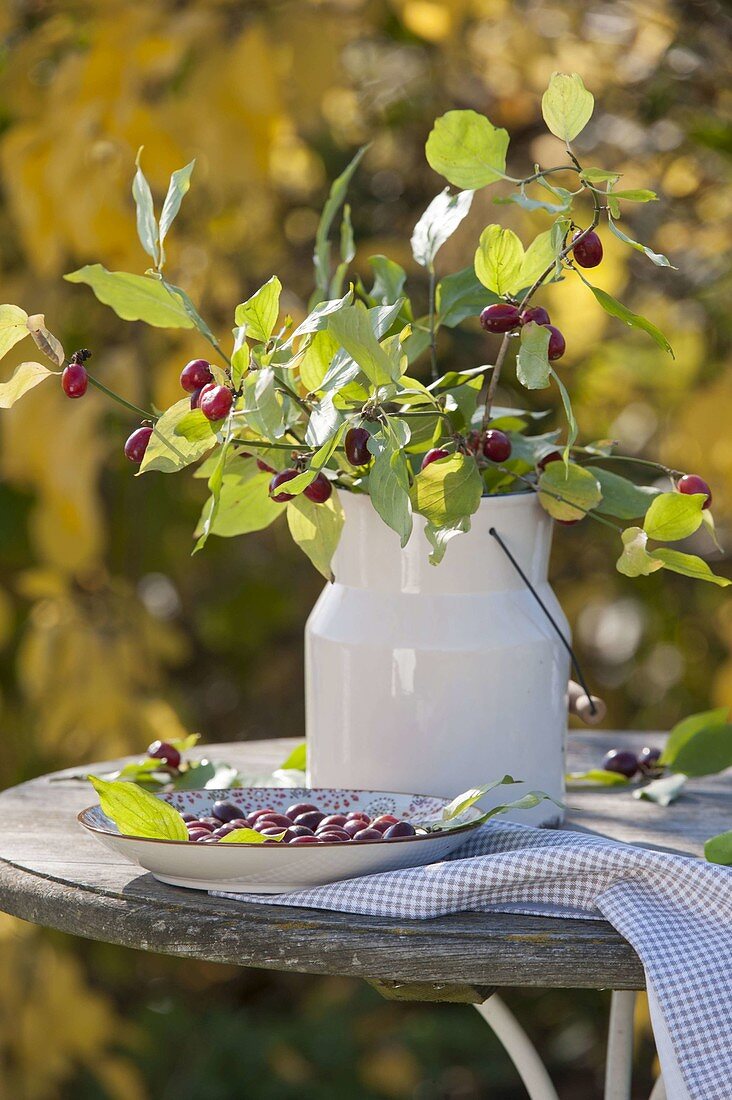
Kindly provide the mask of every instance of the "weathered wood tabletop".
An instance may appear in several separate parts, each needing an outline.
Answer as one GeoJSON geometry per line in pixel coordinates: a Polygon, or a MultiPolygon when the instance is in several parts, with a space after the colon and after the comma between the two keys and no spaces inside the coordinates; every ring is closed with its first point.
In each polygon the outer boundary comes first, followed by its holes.
{"type": "MultiPolygon", "coordinates": [[[[427,921],[401,921],[279,906],[248,905],[160,884],[149,874],[108,852],[76,823],[75,813],[96,800],[88,784],[77,780],[55,782],[64,772],[34,780],[0,794],[0,911],[70,933],[145,950],[275,970],[357,976],[381,982],[436,985],[448,992],[464,987],[526,986],[631,989],[644,987],[642,966],[629,944],[606,922],[497,914],[464,913],[427,921]]],[[[567,826],[593,831],[636,844],[701,855],[704,839],[729,827],[729,777],[692,781],[682,799],[667,809],[634,799],[628,789],[569,791],[567,826]]],[[[208,747],[197,752],[230,762],[246,773],[266,774],[281,763],[295,742],[274,740],[208,747]]],[[[634,747],[662,741],[657,735],[603,732],[570,734],[569,766],[573,771],[598,766],[607,747],[634,747]]],[[[111,765],[90,765],[97,772],[111,765]]]]}

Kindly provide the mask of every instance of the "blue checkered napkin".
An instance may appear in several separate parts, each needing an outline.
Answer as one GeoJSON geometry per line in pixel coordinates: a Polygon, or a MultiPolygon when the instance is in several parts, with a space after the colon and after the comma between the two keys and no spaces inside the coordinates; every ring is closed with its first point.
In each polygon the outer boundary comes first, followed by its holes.
{"type": "Polygon", "coordinates": [[[688,1094],[693,1100],[730,1100],[732,1096],[732,871],[691,858],[637,848],[592,835],[493,822],[478,829],[452,858],[437,864],[376,874],[285,895],[220,895],[251,903],[309,907],[401,919],[424,919],[461,911],[509,911],[607,919],[632,945],[643,963],[649,987],[654,991],[688,1094]]]}

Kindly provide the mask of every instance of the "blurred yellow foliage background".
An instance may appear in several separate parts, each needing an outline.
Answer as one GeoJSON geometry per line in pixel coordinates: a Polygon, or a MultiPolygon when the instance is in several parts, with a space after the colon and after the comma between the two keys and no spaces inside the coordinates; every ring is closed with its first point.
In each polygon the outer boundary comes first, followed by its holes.
{"type": "MultiPolygon", "coordinates": [[[[407,247],[413,222],[443,184],[424,163],[423,143],[435,115],[452,107],[474,107],[513,134],[508,164],[523,173],[557,155],[557,143],[541,126],[539,96],[553,70],[579,71],[597,98],[597,115],[579,143],[584,161],[623,172],[623,185],[657,188],[663,201],[627,212],[625,231],[669,255],[677,271],[658,270],[608,237],[598,283],[659,323],[675,347],[676,360],[600,312],[579,282],[553,286],[544,298],[569,345],[562,367],[587,439],[613,436],[630,452],[703,474],[712,484],[723,545],[732,513],[732,376],[729,367],[730,150],[729,20],[720,4],[641,0],[607,3],[488,0],[204,0],[149,3],[21,0],[0,10],[0,261],[4,301],[42,312],[67,349],[88,345],[98,376],[134,401],[173,402],[181,365],[205,350],[195,336],[125,324],[61,275],[90,261],[141,273],[146,261],[136,239],[130,185],[137,148],[157,196],[171,171],[196,157],[193,187],[171,236],[169,267],[220,335],[231,327],[234,307],[275,271],[284,279],[286,307],[297,316],[310,291],[312,239],[327,185],[362,142],[372,143],[351,191],[360,271],[372,253],[384,252],[408,267],[418,297],[427,294],[407,247]]],[[[218,542],[190,561],[191,533],[202,498],[201,482],[155,474],[136,481],[120,450],[131,423],[94,391],[72,406],[50,382],[29,395],[0,423],[0,781],[6,785],[52,767],[142,750],[150,740],[196,727],[210,740],[302,734],[301,632],[320,581],[278,528],[243,541],[218,542]]],[[[213,989],[231,1014],[244,988],[264,1006],[280,980],[219,979],[208,969],[149,960],[133,1002],[110,949],[85,949],[4,919],[0,927],[0,1095],[32,1100],[68,1095],[129,1100],[168,1097],[165,1052],[141,1065],[139,1033],[122,1021],[153,999],[155,982],[169,989],[168,1017],[187,1027],[205,1026],[176,1012],[213,989]]],[[[732,703],[732,613],[720,593],[665,574],[631,583],[612,572],[617,547],[585,524],[558,537],[553,573],[595,686],[609,700],[610,724],[661,728],[707,703],[732,703]]],[[[304,1056],[293,1033],[278,1036],[253,1095],[339,1097],[483,1097],[488,1071],[500,1097],[513,1097],[510,1073],[446,1040],[433,1092],[422,1090],[431,1043],[390,1005],[395,1042],[363,1048],[356,1073],[324,1083],[317,1053],[304,1056]]],[[[552,1052],[569,1097],[586,1097],[597,1078],[597,997],[578,1009],[555,993],[550,1015],[537,999],[525,1002],[536,1026],[559,1029],[552,1052]]],[[[469,221],[439,257],[445,270],[465,265],[481,226],[500,217],[528,238],[547,222],[479,196],[469,221]]],[[[442,360],[470,367],[490,355],[479,332],[443,336],[442,360]]],[[[191,1073],[175,1096],[228,1097],[191,1073]]],[[[327,984],[303,981],[301,1004],[329,1005],[327,984]]],[[[2,364],[3,379],[23,357],[17,347],[2,364]]],[[[352,1008],[362,1031],[374,1007],[352,1008]]],[[[145,1015],[149,1032],[166,1013],[145,1015]]],[[[356,995],[346,982],[339,1005],[356,995]]]]}

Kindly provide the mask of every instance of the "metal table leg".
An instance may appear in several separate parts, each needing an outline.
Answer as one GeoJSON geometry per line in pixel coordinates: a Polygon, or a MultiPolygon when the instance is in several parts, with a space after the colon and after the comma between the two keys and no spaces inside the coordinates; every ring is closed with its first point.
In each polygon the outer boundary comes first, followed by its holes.
{"type": "Polygon", "coordinates": [[[514,1016],[499,997],[494,994],[486,1002],[474,1006],[492,1029],[513,1062],[526,1088],[530,1100],[560,1100],[545,1067],[529,1038],[514,1016]]]}
{"type": "Polygon", "coordinates": [[[633,1038],[633,1023],[636,995],[635,991],[613,991],[611,1002],[605,1077],[605,1100],[630,1100],[632,1081],[633,1038]]]}

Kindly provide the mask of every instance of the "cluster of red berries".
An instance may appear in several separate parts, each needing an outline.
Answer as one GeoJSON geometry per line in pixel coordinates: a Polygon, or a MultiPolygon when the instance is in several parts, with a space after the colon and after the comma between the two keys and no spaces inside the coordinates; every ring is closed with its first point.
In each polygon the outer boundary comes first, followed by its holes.
{"type": "Polygon", "coordinates": [[[215,382],[210,363],[203,359],[196,359],[189,362],[183,369],[180,376],[180,384],[185,391],[191,394],[190,405],[192,409],[199,409],[208,420],[214,422],[224,419],[232,408],[234,397],[232,390],[228,387],[215,382]]]}
{"type": "Polygon", "coordinates": [[[550,337],[547,354],[550,361],[558,360],[563,356],[566,349],[566,343],[563,335],[557,327],[551,324],[548,312],[542,307],[531,307],[521,311],[517,305],[509,303],[495,303],[486,307],[480,315],[480,323],[485,331],[496,334],[506,334],[532,321],[541,326],[549,329],[550,337]]]}
{"type": "MultiPolygon", "coordinates": [[[[481,454],[491,462],[500,463],[507,461],[511,454],[512,448],[510,440],[504,432],[498,429],[490,429],[483,433],[476,431],[471,432],[466,444],[467,450],[471,453],[476,455],[481,454]]],[[[422,460],[421,467],[422,471],[432,463],[440,460],[449,456],[451,452],[443,448],[434,448],[426,453],[422,460]]]]}
{"type": "Polygon", "coordinates": [[[417,831],[411,823],[392,814],[383,814],[374,818],[361,811],[328,814],[312,803],[295,803],[283,813],[270,808],[256,810],[249,812],[232,802],[219,800],[214,802],[210,813],[197,817],[192,813],[182,813],[190,841],[198,843],[216,843],[233,831],[244,828],[253,829],[265,838],[264,844],[282,843],[295,846],[319,844],[374,842],[402,839],[415,836],[417,831]]]}

